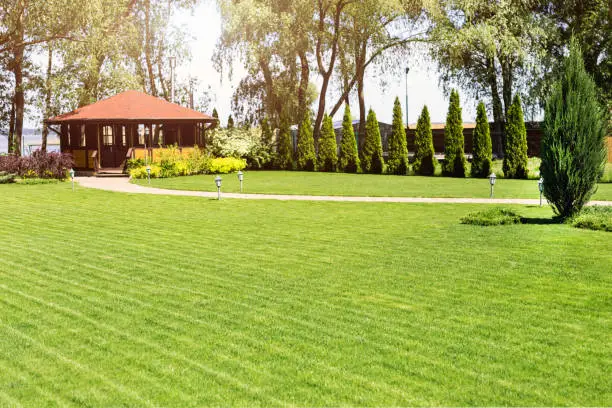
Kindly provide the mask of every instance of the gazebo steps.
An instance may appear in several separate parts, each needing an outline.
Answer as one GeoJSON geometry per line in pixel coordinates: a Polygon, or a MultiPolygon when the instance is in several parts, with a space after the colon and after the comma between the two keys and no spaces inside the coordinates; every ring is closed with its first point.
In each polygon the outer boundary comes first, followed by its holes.
{"type": "Polygon", "coordinates": [[[124,173],[123,169],[119,168],[115,169],[107,168],[109,169],[101,169],[96,173],[96,177],[129,177],[128,174],[124,173]]]}

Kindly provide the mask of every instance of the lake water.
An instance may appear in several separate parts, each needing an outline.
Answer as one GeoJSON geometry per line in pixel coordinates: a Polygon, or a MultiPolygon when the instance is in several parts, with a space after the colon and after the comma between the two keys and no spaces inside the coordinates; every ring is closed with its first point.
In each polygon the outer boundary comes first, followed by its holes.
{"type": "MultiPolygon", "coordinates": [[[[29,155],[31,152],[36,150],[40,148],[42,137],[40,134],[29,134],[24,136],[24,145],[25,155],[29,155]]],[[[48,139],[47,151],[52,152],[60,150],[59,145],[59,139],[55,137],[51,136],[48,139]]],[[[8,152],[8,136],[0,134],[0,154],[8,152]]]]}

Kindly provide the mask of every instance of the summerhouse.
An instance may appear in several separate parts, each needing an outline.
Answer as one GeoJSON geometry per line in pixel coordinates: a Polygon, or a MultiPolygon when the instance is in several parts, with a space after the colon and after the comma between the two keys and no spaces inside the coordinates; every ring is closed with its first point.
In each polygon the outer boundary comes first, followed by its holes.
{"type": "Polygon", "coordinates": [[[195,147],[206,147],[207,132],[217,125],[217,120],[208,115],[138,91],[126,91],[95,103],[81,107],[71,112],[50,118],[46,121],[50,129],[59,135],[61,152],[72,154],[76,170],[84,172],[103,173],[120,173],[124,171],[127,158],[154,158],[158,151],[168,146],[176,145],[183,153],[187,153],[195,147]]]}

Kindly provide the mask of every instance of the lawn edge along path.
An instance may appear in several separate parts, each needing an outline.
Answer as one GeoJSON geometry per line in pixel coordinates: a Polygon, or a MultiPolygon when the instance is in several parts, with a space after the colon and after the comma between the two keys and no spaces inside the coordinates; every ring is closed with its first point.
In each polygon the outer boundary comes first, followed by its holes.
{"type": "MultiPolygon", "coordinates": [[[[412,197],[388,197],[342,196],[293,195],[283,194],[254,194],[222,193],[222,198],[262,200],[301,201],[324,201],[347,202],[382,202],[405,203],[453,203],[476,204],[506,204],[529,205],[539,205],[539,199],[510,199],[466,198],[442,198],[412,197]]],[[[78,177],[74,180],[84,187],[117,192],[142,194],[188,196],[211,198],[217,198],[217,192],[212,192],[164,189],[151,187],[144,187],[136,184],[130,183],[128,178],[120,177],[108,177],[104,178],[92,177],[78,177]]],[[[612,206],[612,201],[591,201],[588,205],[612,206]]]]}

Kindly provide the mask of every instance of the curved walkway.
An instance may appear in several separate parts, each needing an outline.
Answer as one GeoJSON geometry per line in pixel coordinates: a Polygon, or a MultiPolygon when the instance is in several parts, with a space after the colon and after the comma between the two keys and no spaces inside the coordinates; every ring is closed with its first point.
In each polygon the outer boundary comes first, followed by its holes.
{"type": "MultiPolygon", "coordinates": [[[[475,198],[434,198],[412,197],[371,197],[337,196],[290,195],[272,194],[252,194],[222,193],[222,198],[268,200],[326,201],[345,202],[385,202],[408,203],[458,203],[481,204],[508,204],[531,205],[539,205],[539,199],[497,199],[475,198]]],[[[143,194],[187,196],[217,198],[217,192],[207,192],[163,189],[150,187],[145,187],[130,183],[127,177],[76,177],[75,181],[84,187],[117,192],[143,194]]],[[[612,206],[612,201],[591,201],[589,205],[597,205],[612,206]]]]}

